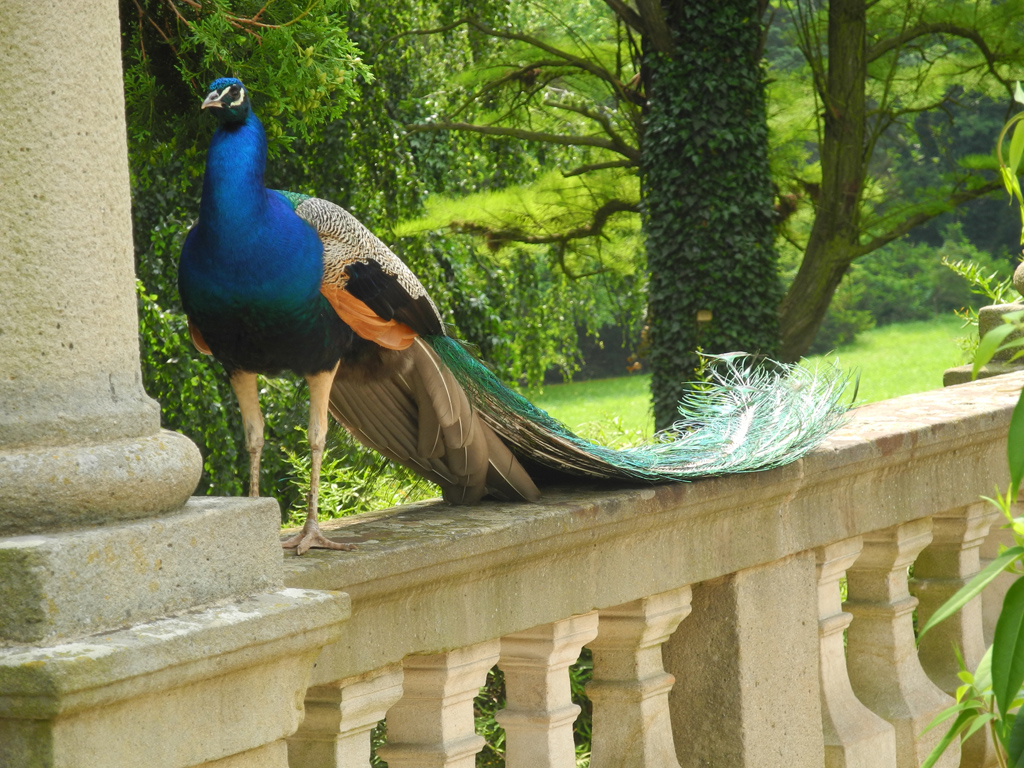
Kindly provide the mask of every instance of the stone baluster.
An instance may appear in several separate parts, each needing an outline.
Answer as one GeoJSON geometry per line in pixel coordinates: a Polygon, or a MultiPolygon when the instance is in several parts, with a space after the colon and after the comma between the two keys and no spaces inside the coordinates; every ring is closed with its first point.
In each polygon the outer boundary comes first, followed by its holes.
{"type": "Polygon", "coordinates": [[[387,713],[388,742],[377,753],[393,768],[474,768],[476,755],[485,744],[484,739],[475,733],[473,700],[486,681],[487,673],[499,659],[500,641],[496,639],[482,643],[439,654],[407,657],[403,662],[404,672],[403,696],[387,713]]]}
{"type": "Polygon", "coordinates": [[[677,766],[668,696],[676,678],[666,672],[662,658],[662,645],[690,611],[691,588],[687,586],[600,611],[597,638],[587,644],[593,651],[594,665],[593,680],[585,687],[593,707],[593,731],[591,768],[665,768],[677,766]]]}
{"type": "MultiPolygon", "coordinates": [[[[936,715],[955,702],[929,679],[921,665],[915,646],[913,612],[919,601],[908,592],[907,571],[918,555],[932,540],[931,518],[924,518],[864,535],[863,553],[847,570],[849,598],[844,607],[854,616],[848,632],[847,662],[853,690],[864,704],[895,727],[897,768],[917,768],[942,736],[941,727],[921,734],[936,715]]],[[[960,762],[959,744],[951,744],[937,764],[941,768],[952,768],[960,762]]]]}
{"type": "MultiPolygon", "coordinates": [[[[919,601],[918,625],[923,626],[936,610],[980,571],[980,548],[992,524],[1003,519],[998,510],[986,502],[979,502],[932,517],[932,541],[916,560],[910,588],[919,601]]],[[[953,696],[962,682],[958,676],[958,665],[953,648],[959,649],[967,668],[974,671],[986,651],[982,615],[982,599],[979,595],[958,612],[930,630],[921,640],[919,650],[921,664],[927,674],[940,689],[953,696]]],[[[983,729],[961,745],[964,764],[981,768],[995,765],[997,759],[988,729],[983,729]]]]}
{"type": "Polygon", "coordinates": [[[366,768],[370,766],[372,730],[388,711],[402,696],[403,682],[403,669],[401,664],[395,664],[326,685],[313,686],[307,689],[305,699],[305,717],[296,733],[288,739],[288,760],[290,768],[366,768]]]}
{"type": "Polygon", "coordinates": [[[744,766],[816,766],[824,763],[818,671],[817,601],[814,553],[807,551],[693,586],[692,613],[665,645],[665,666],[678,680],[669,698],[678,759],[683,768],[706,766],[729,768],[744,766]]]}
{"type": "Polygon", "coordinates": [[[499,665],[505,676],[506,707],[497,713],[496,720],[506,731],[506,768],[572,768],[576,765],[573,724],[581,710],[571,700],[568,667],[577,660],[583,646],[598,635],[598,612],[592,612],[504,636],[501,640],[499,665]]]}
{"type": "Polygon", "coordinates": [[[839,580],[862,552],[862,538],[855,537],[816,548],[818,591],[820,651],[819,670],[821,704],[826,768],[896,768],[895,728],[862,704],[854,695],[848,675],[843,633],[852,620],[851,614],[842,611],[839,580]]]}

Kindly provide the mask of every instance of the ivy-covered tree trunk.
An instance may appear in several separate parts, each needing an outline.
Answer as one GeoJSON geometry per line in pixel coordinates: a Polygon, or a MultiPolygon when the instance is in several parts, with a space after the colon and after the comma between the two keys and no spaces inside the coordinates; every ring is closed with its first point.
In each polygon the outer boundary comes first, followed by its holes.
{"type": "Polygon", "coordinates": [[[819,92],[824,103],[824,128],[821,149],[822,184],[814,221],[800,269],[781,306],[780,315],[783,360],[794,360],[804,354],[813,341],[837,287],[852,262],[866,251],[860,247],[860,211],[865,164],[866,0],[832,0],[829,6],[827,83],[819,92]]]}
{"type": "Polygon", "coordinates": [[[782,297],[774,246],[772,191],[769,169],[763,74],[760,64],[761,8],[755,0],[689,0],[662,6],[674,45],[670,51],[649,51],[645,60],[648,111],[642,143],[644,218],[650,276],[648,318],[652,388],[656,428],[665,428],[678,418],[677,405],[698,365],[697,346],[710,353],[740,350],[775,355],[778,343],[778,307],[782,297]]]}

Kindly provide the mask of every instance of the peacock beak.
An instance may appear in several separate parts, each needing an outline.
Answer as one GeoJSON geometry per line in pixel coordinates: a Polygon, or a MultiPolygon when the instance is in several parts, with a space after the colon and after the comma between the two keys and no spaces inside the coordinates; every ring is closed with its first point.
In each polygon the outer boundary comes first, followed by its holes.
{"type": "Polygon", "coordinates": [[[213,91],[208,94],[208,95],[202,104],[200,109],[205,109],[209,107],[221,108],[224,106],[222,100],[223,92],[213,91]]]}

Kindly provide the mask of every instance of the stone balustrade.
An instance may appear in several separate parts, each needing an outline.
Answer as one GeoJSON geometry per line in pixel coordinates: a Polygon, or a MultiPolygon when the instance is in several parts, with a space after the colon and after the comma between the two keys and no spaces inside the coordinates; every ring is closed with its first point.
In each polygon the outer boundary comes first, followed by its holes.
{"type": "MultiPolygon", "coordinates": [[[[584,646],[592,649],[593,768],[779,766],[916,767],[940,735],[922,728],[947,705],[956,682],[951,642],[972,666],[980,657],[994,610],[973,604],[915,648],[914,611],[922,621],[994,553],[989,512],[977,499],[1007,481],[1004,454],[1010,411],[1024,380],[1020,373],[863,407],[821,447],[801,461],[771,472],[650,488],[582,485],[547,491],[539,504],[485,504],[459,510],[428,502],[342,521],[333,533],[358,543],[358,551],[282,555],[276,541],[278,510],[270,499],[186,499],[200,472],[200,453],[185,437],[159,430],[158,407],[142,390],[137,350],[117,3],[10,0],[0,4],[0,104],[0,181],[9,203],[0,209],[0,765],[4,768],[365,768],[371,761],[371,729],[386,718],[387,742],[377,753],[393,767],[472,767],[484,740],[474,731],[473,699],[493,666],[504,672],[506,705],[499,714],[509,768],[574,767],[569,667],[584,646]],[[60,94],[61,120],[38,108],[39,94],[60,94]],[[840,603],[839,582],[846,573],[850,599],[840,603]]],[[[978,733],[962,749],[964,766],[993,765],[991,745],[978,733]]],[[[960,749],[951,749],[939,765],[960,765],[960,749]]]]}
{"type": "MultiPolygon", "coordinates": [[[[853,410],[848,423],[805,459],[775,471],[670,486],[549,489],[535,505],[488,503],[463,509],[428,502],[329,523],[329,535],[358,544],[355,552],[285,556],[286,586],[345,592],[353,609],[338,641],[325,647],[316,662],[307,696],[307,716],[288,743],[290,768],[369,766],[369,731],[379,719],[387,721],[387,742],[378,753],[391,766],[472,766],[484,740],[474,732],[471,702],[493,665],[504,671],[507,700],[496,719],[506,730],[506,764],[511,767],[575,766],[570,726],[579,709],[569,698],[568,668],[585,645],[593,651],[593,679],[586,688],[593,710],[593,768],[720,766],[916,767],[940,737],[941,729],[921,733],[936,714],[951,704],[957,676],[952,641],[972,666],[984,651],[981,605],[971,605],[915,647],[914,616],[922,621],[979,568],[979,548],[997,517],[978,497],[1007,482],[1005,455],[1008,419],[1024,375],[1014,374],[870,405],[853,410]],[[841,603],[840,580],[846,574],[849,597],[841,603]]],[[[990,745],[978,736],[964,748],[964,766],[995,765],[990,745]]],[[[961,765],[960,749],[954,746],[938,765],[961,765]]]]}

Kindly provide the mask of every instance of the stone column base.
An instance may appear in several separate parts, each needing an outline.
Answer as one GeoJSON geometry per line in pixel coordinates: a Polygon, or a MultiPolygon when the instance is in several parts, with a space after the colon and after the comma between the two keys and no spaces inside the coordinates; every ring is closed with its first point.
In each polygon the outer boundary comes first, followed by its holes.
{"type": "Polygon", "coordinates": [[[339,639],[340,625],[351,613],[347,594],[293,589],[284,589],[205,609],[47,647],[8,647],[0,650],[0,766],[44,768],[174,768],[215,765],[219,768],[287,768],[286,737],[295,731],[303,715],[303,700],[312,664],[322,647],[339,639]]]}

